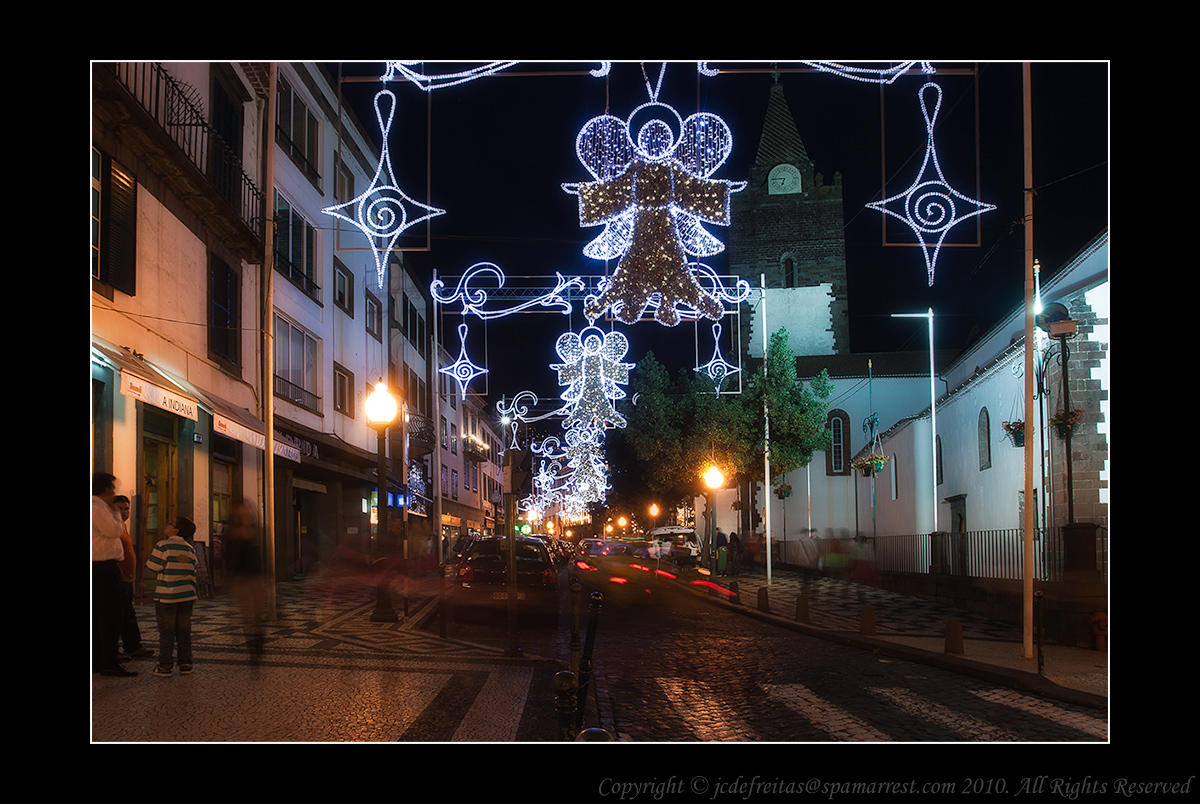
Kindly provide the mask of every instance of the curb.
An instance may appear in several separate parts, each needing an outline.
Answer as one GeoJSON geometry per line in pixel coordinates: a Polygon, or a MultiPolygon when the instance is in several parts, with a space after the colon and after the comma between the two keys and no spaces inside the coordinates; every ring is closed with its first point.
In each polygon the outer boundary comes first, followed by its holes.
{"type": "Polygon", "coordinates": [[[809,636],[922,664],[1031,692],[1068,703],[1107,711],[1109,702],[1106,696],[1061,686],[1035,673],[991,665],[947,654],[937,653],[870,637],[831,631],[791,620],[781,615],[765,612],[743,603],[733,603],[715,596],[713,592],[693,588],[688,582],[676,583],[694,596],[726,609],[809,636]]]}

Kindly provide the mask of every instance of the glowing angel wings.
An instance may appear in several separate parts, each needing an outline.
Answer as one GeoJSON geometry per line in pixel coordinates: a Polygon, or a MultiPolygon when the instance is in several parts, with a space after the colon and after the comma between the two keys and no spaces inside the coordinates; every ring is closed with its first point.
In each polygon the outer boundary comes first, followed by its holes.
{"type": "MultiPolygon", "coordinates": [[[[669,110],[678,124],[678,139],[670,131],[668,143],[661,147],[661,153],[648,150],[642,135],[658,120],[651,121],[640,131],[636,143],[627,121],[611,115],[596,116],[582,128],[577,137],[576,152],[581,163],[598,182],[607,182],[619,177],[637,157],[649,161],[671,160],[694,178],[708,179],[727,159],[732,150],[732,134],[724,120],[713,113],[699,112],[682,121],[672,107],[654,101],[634,110],[630,119],[643,109],[654,106],[669,110]]],[[[603,232],[584,248],[584,255],[597,260],[617,259],[627,251],[632,240],[637,209],[632,205],[604,221],[603,232]]],[[[671,209],[685,252],[696,257],[712,256],[724,250],[724,244],[705,229],[696,215],[678,208],[671,209]]],[[[567,193],[578,194],[579,183],[565,183],[561,186],[567,193]]],[[[745,188],[747,182],[729,182],[730,190],[735,193],[745,188]]],[[[660,125],[659,130],[670,127],[660,125]]]]}

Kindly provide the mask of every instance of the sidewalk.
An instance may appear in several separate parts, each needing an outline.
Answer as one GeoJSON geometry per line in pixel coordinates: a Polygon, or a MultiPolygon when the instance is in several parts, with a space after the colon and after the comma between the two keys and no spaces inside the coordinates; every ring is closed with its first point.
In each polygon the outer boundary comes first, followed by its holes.
{"type": "MultiPolygon", "coordinates": [[[[278,583],[277,618],[265,626],[265,656],[255,665],[246,652],[238,608],[227,593],[196,602],[193,618],[194,673],[163,678],[151,675],[159,657],[129,660],[124,666],[139,673],[130,679],[92,675],[91,737],[94,742],[546,742],[559,740],[553,705],[553,676],[561,663],[540,656],[512,658],[495,648],[427,633],[419,627],[436,607],[436,581],[411,584],[406,617],[403,598],[393,598],[397,622],[373,621],[375,591],[361,579],[313,578],[278,583]]],[[[144,645],[158,651],[153,603],[135,606],[144,645]]]]}
{"type": "Polygon", "coordinates": [[[1043,672],[1038,674],[1036,643],[1033,658],[1022,658],[1023,635],[1019,626],[986,618],[934,601],[898,594],[859,583],[826,577],[807,578],[800,570],[775,566],[768,586],[764,566],[744,567],[737,576],[713,576],[690,570],[685,580],[715,583],[720,589],[696,585],[696,593],[739,612],[807,634],[990,680],[1078,704],[1107,709],[1108,699],[1108,657],[1106,652],[1055,644],[1042,644],[1043,672]],[[962,654],[947,653],[946,624],[951,619],[962,624],[962,654]],[[863,629],[863,608],[869,606],[875,627],[863,629]],[[802,594],[807,605],[806,621],[796,606],[802,594]],[[760,590],[766,590],[766,611],[760,609],[760,590]]]}

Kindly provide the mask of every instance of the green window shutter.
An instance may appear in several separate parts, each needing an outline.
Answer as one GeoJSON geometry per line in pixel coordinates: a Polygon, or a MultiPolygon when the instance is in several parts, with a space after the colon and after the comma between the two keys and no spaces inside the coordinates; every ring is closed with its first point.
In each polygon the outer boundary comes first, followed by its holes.
{"type": "Polygon", "coordinates": [[[112,287],[132,296],[136,291],[136,252],[137,182],[131,173],[115,160],[105,157],[108,164],[106,171],[105,196],[102,200],[103,218],[106,222],[101,274],[112,287]]]}

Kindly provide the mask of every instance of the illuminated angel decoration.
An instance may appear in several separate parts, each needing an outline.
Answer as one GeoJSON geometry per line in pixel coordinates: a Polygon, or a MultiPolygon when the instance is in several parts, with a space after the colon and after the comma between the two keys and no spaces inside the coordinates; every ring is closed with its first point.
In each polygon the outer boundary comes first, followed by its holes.
{"type": "Polygon", "coordinates": [[[382,135],[381,155],[374,177],[364,192],[350,201],[324,208],[323,212],[345,221],[359,228],[370,242],[377,268],[378,287],[384,288],[387,256],[402,233],[412,225],[445,213],[445,211],[413,200],[400,189],[392,168],[388,144],[388,137],[395,111],[396,99],[394,94],[385,89],[375,95],[374,104],[382,135]],[[385,122],[381,104],[385,99],[388,103],[385,122]]]}
{"type": "Polygon", "coordinates": [[[683,121],[673,107],[655,101],[651,101],[633,110],[627,121],[607,114],[591,119],[579,133],[576,144],[577,157],[597,181],[562,185],[566,192],[578,195],[581,226],[605,225],[603,232],[584,248],[584,255],[599,260],[620,259],[618,266],[597,297],[588,297],[584,311],[592,322],[610,307],[615,318],[629,324],[638,321],[655,295],[659,303],[653,319],[670,327],[681,321],[677,304],[692,309],[709,318],[718,319],[724,312],[720,297],[704,289],[697,281],[688,256],[710,256],[724,251],[724,244],[705,229],[701,223],[730,225],[730,194],[742,190],[747,184],[709,178],[726,161],[732,148],[732,135],[722,118],[710,113],[697,113],[683,121]],[[635,118],[645,111],[650,117],[635,130],[635,118]]]}
{"type": "Polygon", "coordinates": [[[946,234],[955,225],[967,219],[995,209],[995,206],[971,199],[951,188],[945,179],[938,161],[934,143],[934,125],[941,101],[941,88],[935,83],[929,82],[922,86],[918,95],[927,130],[927,145],[924,160],[916,178],[908,189],[882,201],[870,203],[866,206],[906,222],[916,235],[924,253],[929,286],[933,285],[937,257],[946,234]],[[937,96],[931,114],[924,94],[931,88],[937,96]],[[936,235],[936,243],[928,243],[926,238],[936,235]]]}
{"type": "Polygon", "coordinates": [[[628,340],[620,332],[605,333],[596,326],[588,326],[581,333],[567,332],[558,338],[555,348],[563,362],[549,366],[558,371],[558,384],[567,386],[560,397],[568,403],[563,409],[567,416],[563,425],[567,431],[579,427],[598,429],[626,426],[626,419],[613,407],[613,400],[625,398],[625,393],[619,386],[627,383],[634,364],[621,362],[628,350],[628,340]]]}

